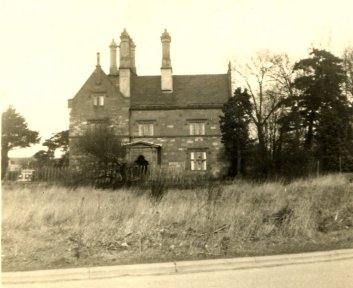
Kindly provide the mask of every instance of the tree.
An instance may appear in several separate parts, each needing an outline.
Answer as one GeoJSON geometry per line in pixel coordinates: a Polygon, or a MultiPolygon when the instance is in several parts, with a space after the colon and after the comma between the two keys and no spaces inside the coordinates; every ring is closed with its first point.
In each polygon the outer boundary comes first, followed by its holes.
{"type": "Polygon", "coordinates": [[[86,130],[82,136],[78,138],[76,145],[77,148],[84,156],[86,163],[80,163],[85,165],[85,168],[91,172],[94,179],[102,179],[103,185],[111,186],[116,184],[122,180],[124,181],[126,177],[125,172],[126,164],[124,161],[126,150],[120,137],[116,135],[112,129],[105,125],[100,125],[102,126],[86,130]]]}
{"type": "Polygon", "coordinates": [[[346,81],[345,90],[347,97],[349,97],[352,101],[353,97],[353,46],[349,46],[345,48],[343,54],[343,63],[344,69],[346,73],[346,81]]]}
{"type": "Polygon", "coordinates": [[[106,126],[101,126],[103,127],[88,129],[86,130],[82,137],[79,138],[79,149],[83,152],[95,157],[98,162],[104,163],[108,163],[112,157],[120,159],[124,158],[125,154],[125,148],[122,144],[120,137],[116,136],[113,130],[106,126]]]}
{"type": "Polygon", "coordinates": [[[51,166],[50,159],[48,152],[49,151],[41,150],[37,152],[33,155],[33,157],[36,161],[34,166],[37,167],[51,166]]]}
{"type": "Polygon", "coordinates": [[[4,175],[5,176],[8,165],[8,155],[9,151],[17,147],[23,148],[28,147],[32,144],[38,143],[40,139],[38,136],[38,132],[30,130],[28,126],[24,117],[17,113],[15,109],[10,106],[6,111],[2,113],[2,156],[1,167],[2,171],[1,176],[3,180],[4,175]]]}
{"type": "Polygon", "coordinates": [[[300,141],[303,149],[311,153],[313,157],[320,161],[324,170],[338,170],[340,159],[347,149],[348,133],[349,125],[352,111],[346,94],[344,93],[343,88],[346,82],[346,73],[343,66],[343,60],[324,50],[314,49],[310,53],[310,57],[298,61],[294,66],[294,71],[296,75],[293,86],[297,91],[297,95],[292,94],[286,100],[286,105],[292,109],[282,120],[286,124],[282,127],[288,132],[295,130],[300,136],[299,128],[303,132],[300,141]]]}
{"type": "Polygon", "coordinates": [[[239,83],[243,83],[244,87],[247,88],[253,108],[250,116],[252,124],[255,126],[258,144],[257,155],[258,159],[257,164],[257,169],[260,174],[265,175],[269,173],[276,156],[276,152],[278,149],[280,137],[278,130],[277,120],[281,111],[281,102],[284,97],[291,93],[291,66],[288,57],[282,54],[274,54],[268,51],[258,52],[245,66],[235,69],[239,77],[239,83]]]}
{"type": "Polygon", "coordinates": [[[45,150],[41,150],[35,153],[33,156],[36,160],[37,166],[41,167],[46,166],[50,166],[61,167],[68,166],[69,162],[69,130],[65,130],[60,132],[56,133],[48,139],[46,139],[42,145],[48,148],[45,150]],[[56,159],[55,154],[58,149],[60,149],[62,153],[61,157],[56,159]]]}
{"type": "Polygon", "coordinates": [[[237,88],[234,93],[234,97],[231,97],[224,105],[222,110],[223,114],[220,118],[220,127],[222,135],[222,141],[224,144],[226,153],[229,158],[231,165],[229,173],[231,177],[236,175],[241,176],[244,172],[244,159],[250,143],[249,131],[250,117],[253,108],[250,100],[250,96],[247,90],[242,91],[241,88],[237,88]]]}
{"type": "Polygon", "coordinates": [[[64,153],[68,152],[69,146],[69,130],[65,130],[54,134],[51,138],[45,140],[43,144],[44,147],[45,145],[48,149],[49,159],[53,159],[55,155],[55,153],[59,148],[64,153]]]}

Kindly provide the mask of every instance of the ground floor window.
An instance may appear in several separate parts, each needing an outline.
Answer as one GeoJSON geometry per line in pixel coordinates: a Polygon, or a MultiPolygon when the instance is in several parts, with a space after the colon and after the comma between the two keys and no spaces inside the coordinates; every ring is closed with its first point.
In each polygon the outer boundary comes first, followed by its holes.
{"type": "Polygon", "coordinates": [[[104,118],[102,119],[91,119],[87,120],[88,128],[91,130],[107,130],[109,126],[109,120],[108,118],[104,118]]]}
{"type": "Polygon", "coordinates": [[[202,151],[193,151],[191,152],[190,152],[191,170],[194,171],[203,171],[207,170],[207,156],[206,152],[202,151]]]}

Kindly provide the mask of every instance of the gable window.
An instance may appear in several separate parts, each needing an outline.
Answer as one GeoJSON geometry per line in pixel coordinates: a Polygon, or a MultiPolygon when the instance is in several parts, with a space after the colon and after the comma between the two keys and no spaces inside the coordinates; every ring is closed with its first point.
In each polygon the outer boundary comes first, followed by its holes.
{"type": "Polygon", "coordinates": [[[189,135],[205,135],[205,122],[201,121],[197,121],[199,122],[190,122],[189,125],[189,135]]]}
{"type": "Polygon", "coordinates": [[[191,170],[194,171],[206,171],[207,169],[207,156],[206,152],[202,151],[192,151],[191,153],[190,151],[190,156],[191,170]]]}
{"type": "Polygon", "coordinates": [[[153,136],[154,134],[154,127],[153,123],[139,123],[138,126],[138,135],[141,136],[153,136]]]}
{"type": "Polygon", "coordinates": [[[103,107],[104,105],[105,100],[105,96],[103,95],[93,95],[93,105],[96,107],[103,107]]]}

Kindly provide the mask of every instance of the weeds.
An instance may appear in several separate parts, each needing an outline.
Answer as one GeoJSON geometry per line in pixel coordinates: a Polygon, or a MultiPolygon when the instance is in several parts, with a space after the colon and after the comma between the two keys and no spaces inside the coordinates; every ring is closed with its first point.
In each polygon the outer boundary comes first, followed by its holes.
{"type": "Polygon", "coordinates": [[[150,192],[149,196],[151,200],[155,203],[157,203],[161,201],[162,199],[166,194],[168,190],[166,181],[165,177],[162,176],[164,175],[159,174],[156,178],[151,180],[150,185],[150,192]]]}
{"type": "Polygon", "coordinates": [[[328,176],[317,179],[310,179],[293,182],[286,185],[282,183],[269,183],[257,184],[240,181],[225,185],[214,182],[201,185],[196,189],[180,189],[170,188],[170,182],[160,175],[144,186],[126,188],[118,190],[100,190],[89,187],[77,187],[73,189],[45,184],[13,185],[3,185],[2,200],[2,232],[3,268],[13,270],[22,267],[33,269],[35,262],[40,268],[56,267],[58,261],[64,265],[86,263],[108,264],[115,259],[113,263],[164,261],[175,259],[194,259],[200,257],[220,257],[232,255],[247,255],[252,251],[264,254],[270,246],[276,251],[278,245],[290,244],[297,248],[314,243],[329,243],[335,247],[341,242],[351,247],[353,238],[353,184],[339,176],[328,176]]]}

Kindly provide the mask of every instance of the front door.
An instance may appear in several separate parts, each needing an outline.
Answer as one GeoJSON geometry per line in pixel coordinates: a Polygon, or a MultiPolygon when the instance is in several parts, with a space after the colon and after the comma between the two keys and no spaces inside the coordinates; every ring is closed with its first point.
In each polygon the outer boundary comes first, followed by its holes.
{"type": "Polygon", "coordinates": [[[159,145],[155,145],[153,144],[140,141],[140,142],[131,143],[126,145],[128,149],[127,150],[127,159],[130,163],[134,163],[142,167],[142,166],[146,167],[148,167],[144,169],[149,169],[159,167],[161,163],[161,148],[159,145]]]}

